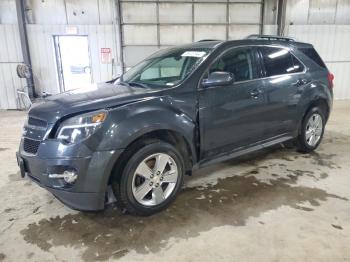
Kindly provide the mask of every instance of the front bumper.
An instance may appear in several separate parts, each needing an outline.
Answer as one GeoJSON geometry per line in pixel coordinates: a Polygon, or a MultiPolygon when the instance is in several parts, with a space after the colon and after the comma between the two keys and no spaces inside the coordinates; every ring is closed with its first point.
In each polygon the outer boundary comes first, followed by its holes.
{"type": "Polygon", "coordinates": [[[104,151],[90,151],[84,144],[74,145],[65,145],[56,140],[50,141],[48,140],[41,143],[36,155],[26,153],[21,142],[19,151],[17,154],[18,163],[21,169],[21,174],[26,175],[36,183],[50,192],[62,202],[73,209],[89,211],[102,210],[105,204],[108,180],[110,176],[112,169],[122,150],[104,151]],[[77,171],[78,177],[74,184],[71,185],[64,182],[63,179],[50,178],[48,174],[57,174],[62,173],[66,170],[73,170],[77,171]]]}

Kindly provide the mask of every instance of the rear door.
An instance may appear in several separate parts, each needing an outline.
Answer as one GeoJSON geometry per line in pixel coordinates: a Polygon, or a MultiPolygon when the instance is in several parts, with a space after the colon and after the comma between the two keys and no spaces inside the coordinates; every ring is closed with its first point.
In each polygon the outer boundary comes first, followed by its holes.
{"type": "Polygon", "coordinates": [[[264,81],[266,100],[265,117],[266,123],[266,133],[269,138],[272,138],[289,134],[295,130],[297,110],[297,105],[300,99],[302,91],[310,81],[304,72],[305,68],[303,64],[292,54],[288,48],[268,46],[258,47],[262,63],[263,73],[265,76],[264,81]]]}
{"type": "Polygon", "coordinates": [[[256,58],[257,58],[256,48],[247,47],[245,48],[234,48],[227,51],[219,57],[207,70],[206,75],[212,72],[221,71],[234,73],[235,81],[232,85],[226,86],[217,86],[199,89],[199,111],[202,157],[207,158],[253,144],[264,139],[264,108],[265,102],[264,89],[260,79],[258,79],[256,58]]]}

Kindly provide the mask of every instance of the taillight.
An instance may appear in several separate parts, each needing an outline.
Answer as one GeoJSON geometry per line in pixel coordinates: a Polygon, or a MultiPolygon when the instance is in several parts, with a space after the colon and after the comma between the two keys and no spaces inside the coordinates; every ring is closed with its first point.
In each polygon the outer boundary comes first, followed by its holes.
{"type": "Polygon", "coordinates": [[[333,74],[329,72],[327,76],[329,83],[331,88],[333,88],[333,84],[334,76],[333,74]]]}

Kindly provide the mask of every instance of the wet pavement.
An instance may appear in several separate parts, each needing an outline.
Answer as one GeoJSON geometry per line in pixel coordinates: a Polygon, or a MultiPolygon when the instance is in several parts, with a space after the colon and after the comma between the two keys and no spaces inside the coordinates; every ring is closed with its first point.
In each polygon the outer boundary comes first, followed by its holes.
{"type": "MultiPolygon", "coordinates": [[[[3,141],[7,143],[0,148],[0,156],[6,163],[1,173],[0,224],[0,261],[17,261],[21,259],[32,260],[87,261],[120,259],[125,260],[142,260],[177,261],[181,260],[194,261],[198,259],[209,261],[220,260],[253,260],[265,253],[265,261],[277,260],[290,261],[310,259],[329,261],[330,258],[350,260],[350,252],[343,249],[349,242],[350,224],[349,217],[350,209],[349,204],[350,194],[347,189],[350,182],[348,174],[350,150],[350,125],[345,126],[339,131],[335,117],[330,120],[325,138],[319,150],[310,154],[303,154],[279,146],[193,172],[193,176],[186,178],[184,187],[175,202],[163,212],[149,217],[139,217],[123,214],[112,205],[102,212],[94,212],[86,213],[73,211],[65,207],[51,195],[28,180],[19,178],[18,170],[12,159],[20,131],[20,124],[15,124],[11,127],[19,134],[3,141]],[[326,250],[316,254],[310,254],[310,250],[326,250]],[[285,249],[284,242],[289,243],[290,253],[285,249]]],[[[342,119],[350,119],[343,109],[350,110],[350,106],[340,104],[339,114],[342,119]]],[[[23,120],[23,114],[16,114],[19,121],[23,120]]],[[[11,118],[16,112],[7,113],[11,118]]]]}

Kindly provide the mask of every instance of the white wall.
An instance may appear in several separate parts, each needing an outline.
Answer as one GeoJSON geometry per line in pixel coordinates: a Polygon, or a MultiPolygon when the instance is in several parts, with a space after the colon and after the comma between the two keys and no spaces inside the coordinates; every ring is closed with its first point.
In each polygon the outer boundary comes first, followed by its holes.
{"type": "Polygon", "coordinates": [[[17,89],[21,89],[25,87],[26,82],[17,77],[16,68],[18,63],[22,62],[22,57],[18,29],[17,25],[5,24],[0,24],[0,109],[17,109],[17,89]]]}
{"type": "Polygon", "coordinates": [[[298,40],[313,44],[316,49],[326,63],[330,71],[335,75],[334,86],[334,95],[335,99],[350,99],[350,53],[349,49],[350,37],[350,25],[289,25],[286,29],[286,34],[294,37],[298,40]]]}
{"type": "MultiPolygon", "coordinates": [[[[58,76],[55,59],[53,39],[53,35],[66,35],[66,26],[76,26],[79,35],[88,35],[93,83],[109,80],[121,71],[120,62],[117,56],[116,32],[114,22],[115,2],[112,0],[26,0],[26,11],[28,37],[35,87],[38,94],[45,92],[54,94],[59,92],[58,76]],[[112,56],[114,63],[105,64],[101,63],[101,48],[111,48],[112,56]]],[[[0,109],[13,109],[17,108],[17,101],[16,90],[25,86],[26,82],[18,78],[16,72],[16,65],[22,61],[21,49],[17,24],[17,18],[15,0],[0,0],[0,109]]]]}
{"type": "MultiPolygon", "coordinates": [[[[160,48],[196,41],[204,38],[235,39],[259,32],[261,13],[261,0],[161,0],[157,1],[137,0],[121,0],[122,26],[122,36],[125,67],[129,67],[160,48]]],[[[53,43],[53,34],[66,34],[66,26],[75,25],[78,29],[78,33],[89,36],[90,51],[92,63],[92,74],[94,82],[104,81],[112,78],[112,65],[100,63],[100,48],[107,47],[112,48],[112,55],[115,61],[113,71],[115,75],[121,68],[116,41],[118,36],[115,26],[115,0],[26,0],[27,6],[28,34],[35,82],[37,91],[42,92],[55,93],[59,91],[53,43]]],[[[349,89],[347,85],[350,75],[350,53],[346,48],[349,41],[350,27],[350,0],[295,0],[287,2],[285,35],[291,35],[300,40],[313,43],[335,76],[335,97],[339,99],[350,98],[349,89]]],[[[15,0],[0,0],[0,109],[16,108],[16,90],[25,86],[25,82],[17,77],[15,69],[17,63],[22,62],[17,26],[15,0]]],[[[265,0],[264,23],[263,30],[264,34],[276,34],[277,0],[265,0]]]]}
{"type": "MultiPolygon", "coordinates": [[[[29,45],[32,63],[34,80],[36,90],[39,94],[45,91],[46,93],[55,94],[59,92],[58,76],[55,58],[53,38],[54,35],[66,35],[66,25],[43,25],[31,24],[27,25],[29,45]]],[[[79,35],[88,35],[92,72],[92,79],[94,83],[110,80],[113,76],[112,71],[115,76],[116,74],[117,67],[112,68],[113,64],[102,64],[100,53],[101,48],[111,48],[112,58],[117,59],[116,56],[115,32],[112,25],[76,25],[79,35]]]]}
{"type": "Polygon", "coordinates": [[[350,39],[350,0],[296,0],[287,2],[286,22],[286,26],[283,34],[294,37],[298,40],[313,44],[322,57],[325,61],[330,71],[335,75],[334,86],[334,91],[335,99],[350,99],[350,86],[348,85],[350,78],[350,52],[348,46],[350,39]]]}
{"type": "Polygon", "coordinates": [[[18,63],[22,62],[22,55],[20,46],[19,33],[17,23],[16,8],[14,0],[1,0],[0,3],[0,109],[17,109],[17,95],[16,90],[25,87],[26,82],[18,78],[16,72],[16,67],[18,63]]]}
{"type": "Polygon", "coordinates": [[[129,67],[134,65],[141,60],[159,49],[175,45],[189,43],[204,39],[217,39],[222,40],[243,38],[250,34],[255,34],[259,33],[261,25],[261,0],[236,1],[218,0],[204,0],[200,1],[182,0],[178,2],[174,1],[161,0],[157,1],[137,0],[121,0],[121,4],[124,63],[124,67],[129,67]]]}

